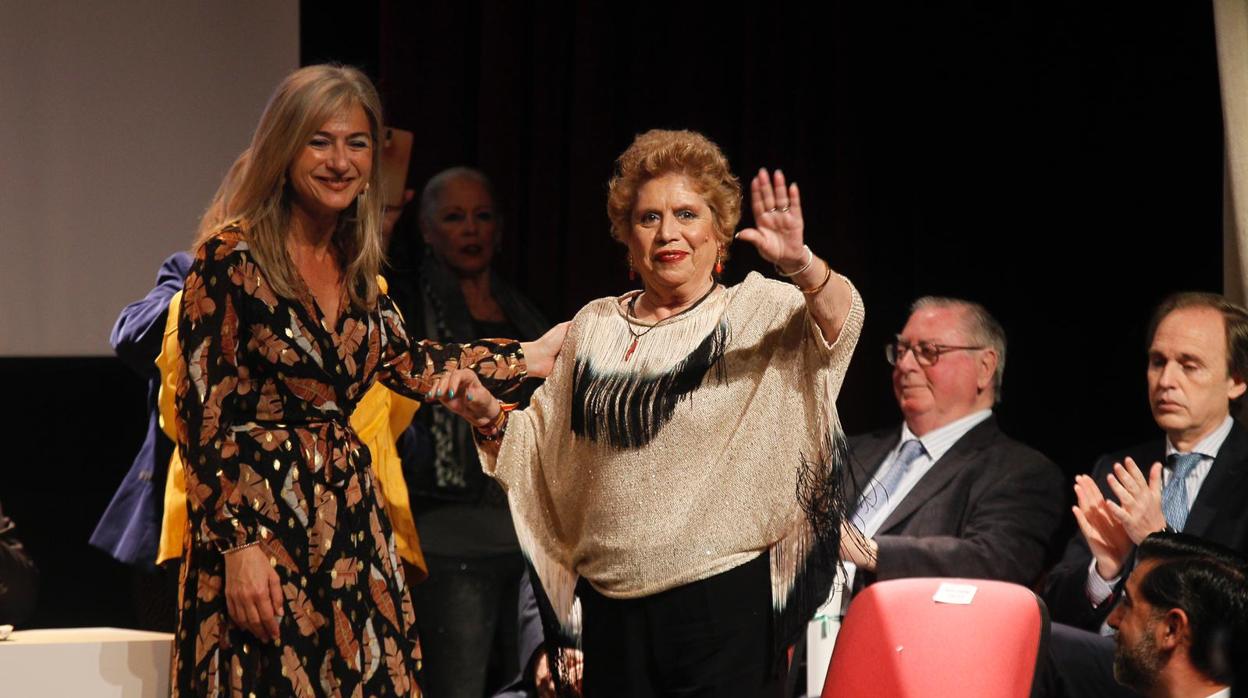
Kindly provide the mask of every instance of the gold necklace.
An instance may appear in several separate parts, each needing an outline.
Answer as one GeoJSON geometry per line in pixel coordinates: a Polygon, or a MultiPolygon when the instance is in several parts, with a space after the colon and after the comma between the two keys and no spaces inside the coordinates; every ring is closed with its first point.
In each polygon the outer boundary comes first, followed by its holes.
{"type": "MultiPolygon", "coordinates": [[[[631,323],[626,321],[626,328],[631,336],[632,340],[623,357],[623,361],[627,362],[637,348],[639,340],[657,327],[693,310],[709,297],[718,287],[718,283],[713,283],[710,289],[701,297],[691,305],[672,315],[657,322],[640,332],[635,332],[631,323]]],[[[630,300],[627,306],[628,316],[636,319],[635,306],[642,293],[639,293],[630,300]]]]}

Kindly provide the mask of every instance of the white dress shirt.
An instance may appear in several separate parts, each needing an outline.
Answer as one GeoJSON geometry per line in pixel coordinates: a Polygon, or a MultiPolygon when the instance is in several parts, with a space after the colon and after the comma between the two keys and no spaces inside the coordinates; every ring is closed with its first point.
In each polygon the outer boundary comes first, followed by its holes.
{"type": "MultiPolygon", "coordinates": [[[[973,428],[991,416],[991,410],[986,409],[968,415],[919,437],[915,436],[903,421],[899,441],[886,457],[876,473],[877,477],[893,467],[903,444],[912,439],[917,440],[923,445],[925,453],[914,460],[905,476],[891,492],[876,491],[875,496],[886,497],[885,503],[874,510],[868,521],[861,521],[855,516],[854,522],[866,537],[874,536],[896,507],[940,458],[960,439],[973,428]]],[[[875,483],[870,483],[863,489],[869,492],[875,483]]]]}
{"type": "MultiPolygon", "coordinates": [[[[969,431],[990,417],[992,412],[989,408],[975,412],[929,432],[922,437],[916,437],[904,422],[901,427],[900,437],[896,445],[888,454],[876,472],[876,478],[894,465],[903,444],[915,438],[923,445],[925,452],[913,461],[908,472],[891,492],[882,492],[875,482],[864,485],[864,492],[871,492],[874,484],[876,490],[873,496],[885,498],[885,503],[873,511],[867,521],[860,521],[856,514],[852,521],[867,538],[874,537],[883,524],[900,503],[931,468],[937,462],[969,431]]],[[[851,589],[854,582],[856,567],[853,563],[846,562],[846,589],[851,589]]]]}

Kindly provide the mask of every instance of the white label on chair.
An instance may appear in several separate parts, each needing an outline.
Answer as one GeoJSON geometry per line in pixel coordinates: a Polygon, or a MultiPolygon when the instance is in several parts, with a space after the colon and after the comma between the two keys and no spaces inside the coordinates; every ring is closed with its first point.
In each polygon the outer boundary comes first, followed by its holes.
{"type": "Polygon", "coordinates": [[[933,601],[940,603],[963,605],[970,605],[977,590],[976,586],[968,584],[941,583],[933,597],[933,601]]]}

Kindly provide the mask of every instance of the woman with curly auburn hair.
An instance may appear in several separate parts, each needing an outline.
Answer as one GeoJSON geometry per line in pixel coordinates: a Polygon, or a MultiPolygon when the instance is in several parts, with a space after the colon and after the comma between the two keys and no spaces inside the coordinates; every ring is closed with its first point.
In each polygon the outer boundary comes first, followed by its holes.
{"type": "Polygon", "coordinates": [[[607,198],[613,236],[627,247],[630,270],[642,279],[642,290],[593,301],[576,315],[554,369],[527,409],[514,411],[490,395],[471,371],[447,373],[435,388],[446,404],[475,425],[483,466],[508,492],[520,543],[549,598],[550,615],[565,631],[581,619],[586,696],[651,696],[680,691],[724,697],[780,694],[782,651],[827,593],[844,511],[837,480],[847,457],[834,403],[864,318],[858,292],[805,244],[800,192],[779,173],[760,170],[750,183],[755,226],[736,233],[776,267],[777,281],[752,272],[741,284],[725,288],[718,280],[740,213],[740,188],[718,146],[696,132],[655,130],[640,135],[618,160],[607,198]]]}
{"type": "MultiPolygon", "coordinates": [[[[348,420],[375,380],[416,400],[424,399],[442,370],[464,367],[477,371],[494,389],[509,392],[527,375],[521,345],[510,340],[484,340],[459,346],[409,342],[399,313],[379,288],[381,203],[378,137],[382,122],[379,100],[370,80],[353,68],[319,65],[298,69],[283,80],[268,104],[227,197],[221,194],[209,214],[227,223],[204,227],[184,287],[177,331],[183,370],[176,393],[178,438],[189,508],[188,541],[184,551],[173,673],[173,695],[417,696],[418,647],[411,602],[371,453],[348,420]]],[[[556,333],[545,342],[528,344],[528,372],[544,375],[562,337],[556,333]]]]}

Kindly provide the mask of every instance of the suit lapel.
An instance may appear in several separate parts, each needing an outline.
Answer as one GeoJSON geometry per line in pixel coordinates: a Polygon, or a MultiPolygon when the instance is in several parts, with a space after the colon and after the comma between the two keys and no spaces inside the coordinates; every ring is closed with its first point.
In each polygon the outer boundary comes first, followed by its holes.
{"type": "Polygon", "coordinates": [[[923,476],[890,514],[879,528],[879,533],[885,533],[906,519],[927,502],[944,487],[1000,433],[994,415],[989,417],[962,436],[923,476]]]}
{"type": "Polygon", "coordinates": [[[1248,474],[1248,432],[1236,421],[1221,448],[1192,506],[1183,532],[1203,537],[1209,537],[1214,517],[1220,511],[1225,513],[1239,510],[1244,503],[1228,499],[1237,495],[1240,484],[1248,474]]]}

